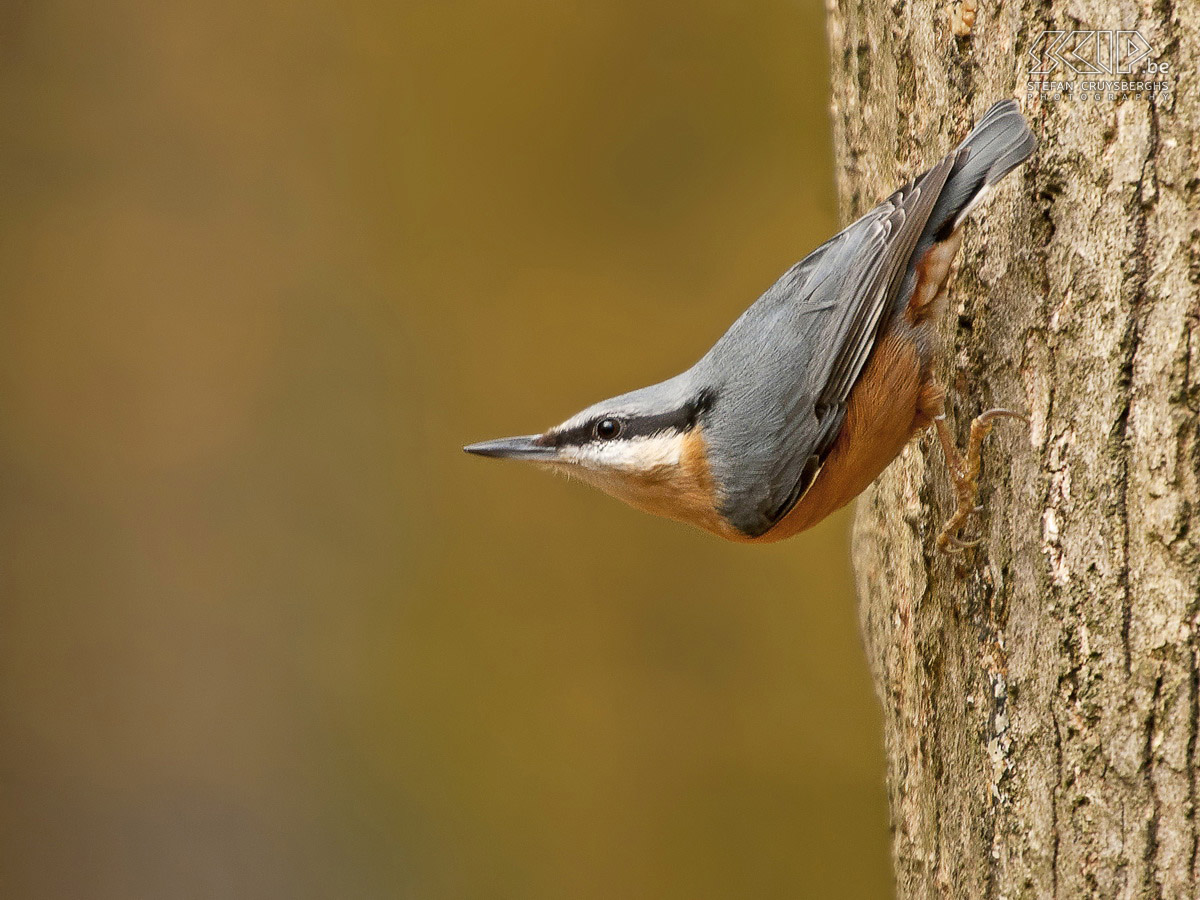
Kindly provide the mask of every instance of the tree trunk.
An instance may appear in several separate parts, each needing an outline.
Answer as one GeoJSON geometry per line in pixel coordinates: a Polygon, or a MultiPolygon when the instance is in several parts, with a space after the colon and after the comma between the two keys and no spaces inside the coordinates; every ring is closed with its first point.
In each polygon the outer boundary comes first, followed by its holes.
{"type": "Polygon", "coordinates": [[[1069,5],[1023,0],[981,4],[970,36],[952,34],[950,7],[924,0],[829,0],[834,125],[843,217],[855,217],[951,148],[992,101],[1017,95],[1042,143],[1031,161],[1004,181],[970,224],[941,331],[948,414],[960,437],[972,417],[992,405],[1022,409],[1031,421],[1000,420],[985,446],[977,549],[955,558],[935,551],[934,539],[955,506],[944,462],[932,433],[911,445],[859,501],[853,544],[866,648],[884,711],[895,869],[900,897],[1199,897],[1197,777],[1200,706],[1200,206],[1200,87],[1196,75],[1200,5],[1076,0],[1069,5]],[[1068,75],[1060,63],[1047,80],[1130,78],[1167,81],[1167,93],[1081,100],[1027,92],[1033,49],[1054,64],[1043,30],[1138,29],[1167,75],[1068,75]]]}

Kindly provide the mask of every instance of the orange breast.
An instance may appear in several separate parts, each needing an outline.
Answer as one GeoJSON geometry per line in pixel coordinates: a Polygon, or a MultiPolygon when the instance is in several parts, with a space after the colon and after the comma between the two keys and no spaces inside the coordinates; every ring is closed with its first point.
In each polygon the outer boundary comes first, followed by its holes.
{"type": "Polygon", "coordinates": [[[930,365],[918,347],[928,345],[928,322],[943,305],[955,257],[962,241],[961,227],[943,241],[932,246],[916,265],[916,283],[903,314],[892,321],[847,399],[847,414],[839,435],[812,485],[788,515],[757,541],[780,541],[812,526],[856,497],[891,463],[915,433],[927,426],[943,409],[943,391],[931,380],[930,365]]]}
{"type": "Polygon", "coordinates": [[[814,482],[785,518],[757,540],[767,543],[782,540],[814,525],[861,493],[899,453],[916,432],[930,423],[941,407],[942,393],[929,379],[910,328],[899,325],[881,340],[848,399],[846,416],[840,432],[814,482]]]}
{"type": "Polygon", "coordinates": [[[790,512],[768,532],[754,539],[734,529],[714,510],[713,480],[706,464],[703,439],[698,428],[689,443],[684,470],[693,489],[686,492],[682,516],[678,499],[672,504],[673,510],[651,510],[692,523],[732,541],[769,543],[785,539],[813,526],[854,499],[896,458],[910,439],[943,411],[943,391],[933,382],[927,352],[922,350],[931,339],[929,322],[944,303],[955,257],[962,241],[961,227],[928,251],[917,263],[915,286],[904,311],[890,322],[847,399],[847,413],[839,434],[815,480],[790,512]]]}

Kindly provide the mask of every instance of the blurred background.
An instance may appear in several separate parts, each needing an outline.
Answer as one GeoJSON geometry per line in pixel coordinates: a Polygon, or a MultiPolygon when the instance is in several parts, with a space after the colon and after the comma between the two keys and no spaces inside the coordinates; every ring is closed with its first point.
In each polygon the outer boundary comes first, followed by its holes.
{"type": "Polygon", "coordinates": [[[0,6],[0,161],[4,187],[0,277],[0,893],[7,898],[583,898],[878,897],[890,895],[881,734],[855,622],[843,515],[786,544],[744,548],[633,511],[579,484],[460,453],[462,443],[544,428],[594,401],[671,375],[690,364],[778,274],[835,230],[823,10],[818,0],[759,3],[471,2],[12,0],[0,6]]]}

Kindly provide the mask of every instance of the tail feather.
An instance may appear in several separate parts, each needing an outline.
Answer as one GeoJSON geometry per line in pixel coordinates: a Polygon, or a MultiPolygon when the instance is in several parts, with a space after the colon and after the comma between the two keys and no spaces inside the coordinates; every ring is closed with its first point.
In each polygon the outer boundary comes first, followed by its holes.
{"type": "Polygon", "coordinates": [[[955,151],[958,158],[929,219],[930,230],[935,242],[948,236],[989,192],[989,188],[1027,159],[1036,148],[1037,142],[1016,102],[1012,99],[998,102],[989,109],[955,151]]]}
{"type": "Polygon", "coordinates": [[[998,181],[1031,155],[1036,146],[1037,142],[1015,100],[1010,99],[996,103],[988,110],[957,149],[968,149],[972,152],[964,167],[964,173],[974,169],[982,170],[984,183],[989,185],[998,181]]]}

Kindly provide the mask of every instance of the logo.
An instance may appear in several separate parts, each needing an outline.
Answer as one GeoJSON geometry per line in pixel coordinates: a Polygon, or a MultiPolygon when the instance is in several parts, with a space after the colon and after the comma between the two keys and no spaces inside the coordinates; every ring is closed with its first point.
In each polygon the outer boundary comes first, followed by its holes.
{"type": "Polygon", "coordinates": [[[1170,64],[1159,62],[1154,47],[1136,30],[1092,31],[1048,31],[1039,34],[1028,50],[1032,63],[1027,84],[1027,100],[1040,94],[1047,99],[1114,100],[1130,95],[1148,96],[1170,90],[1170,64]]]}

